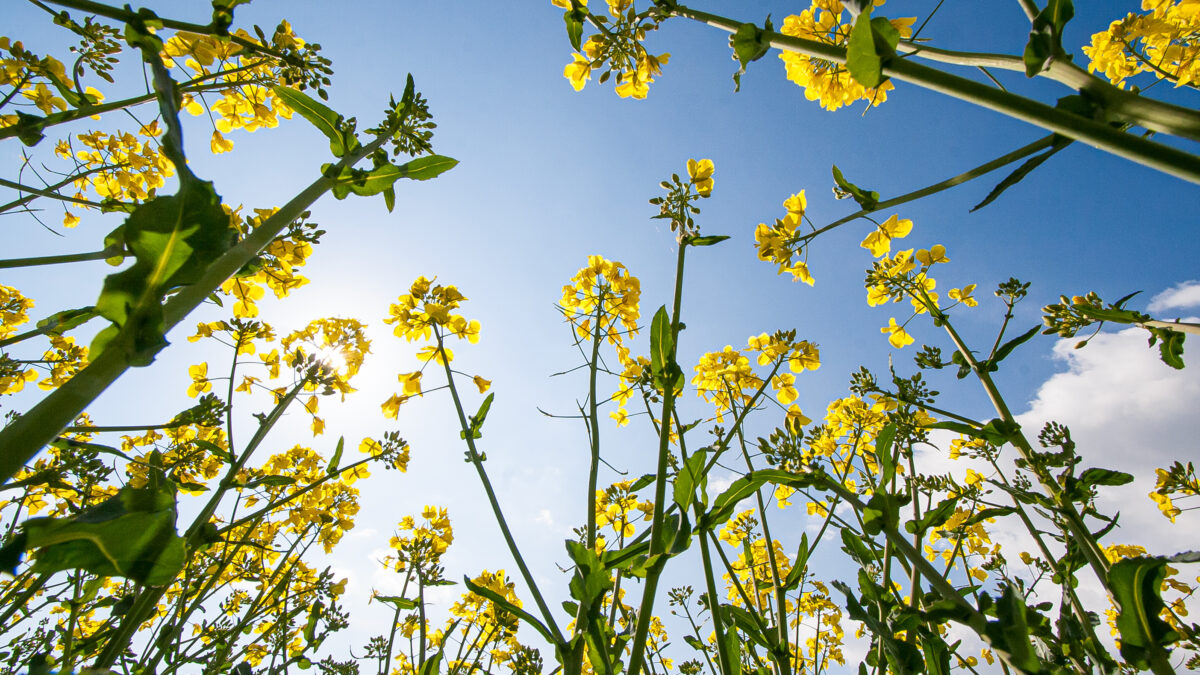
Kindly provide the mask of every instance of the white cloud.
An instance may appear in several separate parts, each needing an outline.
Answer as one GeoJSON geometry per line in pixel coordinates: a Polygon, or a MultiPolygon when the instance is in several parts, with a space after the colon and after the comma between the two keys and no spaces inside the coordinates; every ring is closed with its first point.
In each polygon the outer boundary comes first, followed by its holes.
{"type": "Polygon", "coordinates": [[[1063,340],[1054,346],[1054,358],[1066,362],[1068,370],[1054,375],[1041,385],[1027,412],[1017,416],[1031,442],[1047,420],[1067,424],[1083,460],[1079,468],[1100,467],[1128,472],[1136,478],[1132,484],[1101,489],[1099,504],[1102,513],[1120,513],[1119,526],[1104,539],[1106,543],[1143,544],[1151,554],[1171,554],[1194,547],[1185,533],[1196,526],[1197,514],[1185,514],[1173,526],[1146,495],[1154,489],[1156,468],[1167,466],[1177,460],[1194,459],[1200,430],[1200,363],[1179,371],[1160,362],[1158,350],[1147,346],[1147,332],[1136,327],[1113,333],[1100,333],[1081,350],[1073,350],[1073,340],[1063,340]]]}
{"type": "Polygon", "coordinates": [[[1159,293],[1152,298],[1147,308],[1148,312],[1163,312],[1171,309],[1195,307],[1200,305],[1200,281],[1192,280],[1179,283],[1174,287],[1159,293]]]}
{"type": "Polygon", "coordinates": [[[555,522],[553,515],[549,509],[540,509],[536,518],[535,517],[535,522],[542,524],[549,528],[553,528],[555,522]]]}

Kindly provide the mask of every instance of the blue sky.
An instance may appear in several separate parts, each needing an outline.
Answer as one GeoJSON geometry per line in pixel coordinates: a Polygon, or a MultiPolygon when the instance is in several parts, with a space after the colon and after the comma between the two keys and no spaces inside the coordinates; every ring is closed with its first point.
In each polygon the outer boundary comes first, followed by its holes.
{"type": "MultiPolygon", "coordinates": [[[[238,24],[272,27],[283,17],[335,62],[330,106],[368,127],[411,72],[439,122],[434,148],[462,163],[433,182],[398,184],[396,211],[388,214],[381,199],[322,200],[312,215],[328,232],[304,274],[313,281],[284,303],[264,303],[264,317],[283,331],[322,315],[356,316],[372,325],[376,339],[357,392],[343,406],[323,405],[329,431],[313,440],[304,419],[275,440],[280,449],[302,442],[328,452],[342,433],[350,440],[396,428],[413,444],[409,474],[379,473],[364,488],[364,514],[331,563],[351,576],[351,602],[361,603],[377,579],[369,559],[385,546],[395,521],[428,503],[449,506],[457,534],[448,577],[503,567],[515,576],[461,449],[449,399],[437,393],[407,404],[396,422],[380,417],[378,405],[399,387],[394,374],[416,368],[413,347],[393,338],[380,319],[419,274],[457,285],[469,299],[463,313],[483,323],[481,344],[455,349],[460,369],[493,379],[496,398],[483,438],[491,474],[520,541],[553,599],[566,599],[561,540],[581,521],[587,444],[582,425],[543,417],[535,407],[568,414],[587,392],[580,374],[549,378],[580,363],[554,305],[568,279],[593,253],[621,261],[642,280],[644,317],[669,300],[674,239],[647,201],[690,158],[712,158],[717,186],[697,220],[704,233],[732,235],[730,241],[689,255],[680,359],[687,372],[702,352],[745,345],[746,336],[790,328],[821,346],[822,368],[798,377],[801,408],[816,420],[860,364],[883,373],[891,355],[901,372],[911,371],[913,347],[894,353],[878,329],[904,308],[867,308],[862,280],[871,256],[857,245],[873,226],[860,220],[819,239],[808,257],[816,287],[794,284],[754,257],[753,227],[783,215],[782,200],[805,188],[811,218],[819,227],[857,209],[831,196],[833,163],[853,181],[891,197],[955,175],[1044,135],[1028,125],[901,83],[880,108],[823,111],[787,79],[774,53],[753,64],[734,94],[726,34],[688,20],[672,20],[648,40],[652,52],[672,55],[646,101],[623,100],[595,81],[576,94],[561,73],[572,56],[559,10],[546,3],[360,1],[336,12],[329,3],[259,1],[238,11],[238,24]]],[[[1004,175],[1003,171],[894,211],[916,224],[903,248],[944,244],[952,261],[938,279],[945,288],[976,282],[981,307],[955,315],[968,340],[990,345],[1003,311],[990,292],[1011,275],[1034,284],[1013,325],[1022,330],[1039,323],[1042,305],[1093,289],[1108,301],[1141,289],[1139,309],[1161,292],[1198,279],[1197,187],[1075,143],[983,211],[968,213],[1004,175]]],[[[228,204],[277,206],[313,179],[328,155],[322,136],[299,118],[267,132],[232,134],[234,153],[207,155],[208,121],[197,117],[186,128],[193,171],[214,181],[228,204]]],[[[1096,421],[1081,400],[1047,388],[1054,377],[1080,376],[1131,365],[1129,391],[1149,378],[1188,401],[1200,401],[1196,371],[1169,372],[1151,359],[1142,364],[1137,335],[1112,342],[1107,363],[1083,362],[1043,337],[1011,357],[998,377],[1014,408],[1096,421]]],[[[170,335],[173,345],[152,367],[127,374],[92,411],[104,423],[121,424],[168,416],[188,405],[186,365],[220,357],[184,340],[197,320],[223,316],[212,307],[170,335]]],[[[922,34],[939,47],[1020,53],[1029,26],[1017,3],[946,3],[922,34]]],[[[91,303],[108,268],[98,262],[60,270],[6,271],[0,282],[27,291],[42,313],[91,303]]],[[[95,216],[63,238],[10,216],[8,246],[12,256],[90,250],[119,219],[95,216]]],[[[604,428],[607,461],[634,477],[650,470],[655,440],[640,417],[626,429],[604,428]]],[[[1137,3],[1082,3],[1065,40],[1076,47],[1137,3]]],[[[36,8],[15,6],[6,32],[22,34],[31,48],[49,51],[61,39],[36,8]]],[[[747,1],[736,3],[696,2],[696,7],[754,22],[802,10],[795,3],[747,1]]],[[[987,416],[978,386],[948,377],[937,382],[953,410],[987,416]]],[[[1182,442],[1200,430],[1185,406],[1178,415],[1154,420],[1148,431],[1182,442]]],[[[1050,102],[1070,91],[1007,72],[1004,85],[1050,102]]],[[[883,14],[925,17],[933,1],[884,5],[883,14]]],[[[1095,407],[1127,427],[1147,417],[1097,401],[1095,407]]],[[[932,326],[916,321],[912,331],[919,341],[947,346],[932,326]]],[[[805,525],[801,515],[782,517],[787,548],[805,525]]],[[[1169,319],[1200,310],[1164,299],[1169,319]]],[[[1164,96],[1195,108],[1195,92],[1164,92],[1164,96]]],[[[16,146],[0,146],[6,166],[13,166],[16,146]]],[[[377,605],[354,614],[367,624],[377,605]]],[[[688,396],[693,418],[707,412],[688,396]]],[[[1194,445],[1167,454],[1194,456],[1194,445]]]]}

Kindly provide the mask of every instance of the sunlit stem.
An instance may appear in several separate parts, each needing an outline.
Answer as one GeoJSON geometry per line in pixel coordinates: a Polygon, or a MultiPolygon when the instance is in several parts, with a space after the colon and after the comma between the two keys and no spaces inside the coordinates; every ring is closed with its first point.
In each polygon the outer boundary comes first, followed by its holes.
{"type": "Polygon", "coordinates": [[[916,200],[951,188],[977,178],[997,169],[1051,147],[1055,138],[1053,134],[1033,142],[972,169],[930,186],[887,200],[879,202],[874,208],[869,210],[863,209],[848,215],[818,229],[795,238],[795,241],[807,242],[828,231],[872,213],[916,200]]]}
{"type": "Polygon", "coordinates": [[[546,624],[558,646],[566,643],[522,555],[510,530],[483,464],[482,457],[476,448],[471,427],[461,402],[445,350],[442,331],[435,324],[434,331],[437,342],[437,352],[445,370],[448,385],[468,450],[468,458],[475,468],[481,481],[498,526],[525,582],[530,590],[546,624]]]}
{"type": "MultiPolygon", "coordinates": [[[[52,392],[0,432],[0,482],[6,482],[52,440],[121,375],[130,367],[127,356],[121,346],[121,338],[117,338],[109,348],[61,387],[52,392]]],[[[336,181],[322,175],[210,265],[199,280],[175,293],[163,306],[164,334],[180,322],[230,278],[252,260],[318,199],[331,189],[336,181]]],[[[339,175],[342,168],[352,166],[384,145],[389,135],[383,134],[356,152],[345,157],[335,165],[333,175],[339,175]]]]}
{"type": "MultiPolygon", "coordinates": [[[[666,563],[666,543],[662,534],[664,524],[668,463],[670,448],[671,421],[675,402],[674,381],[667,381],[664,386],[660,420],[658,456],[656,474],[653,520],[650,532],[650,555],[659,557],[648,569],[643,589],[631,651],[628,675],[638,675],[643,665],[645,646],[652,614],[658,582],[666,563]]],[[[678,245],[673,302],[669,329],[672,337],[670,354],[665,356],[667,365],[676,363],[682,296],[683,273],[687,244],[681,233],[678,245]]]]}
{"type": "MultiPolygon", "coordinates": [[[[1033,456],[1034,451],[1016,421],[986,368],[982,368],[943,312],[931,306],[930,311],[938,318],[957,349],[979,380],[998,415],[1008,426],[1019,429],[1009,440],[1017,449],[1022,459],[1032,467],[1037,466],[1033,456]]],[[[1052,498],[1067,527],[1079,546],[1080,550],[1102,584],[1108,589],[1108,564],[1107,559],[1088,530],[1074,504],[1063,496],[1061,487],[1043,471],[1036,471],[1036,475],[1043,488],[1052,498]]]]}
{"type": "Polygon", "coordinates": [[[599,351],[602,340],[601,327],[604,315],[605,287],[597,282],[597,303],[592,330],[593,334],[591,358],[589,368],[589,389],[590,455],[588,489],[586,501],[587,509],[587,523],[586,544],[589,550],[594,550],[596,543],[596,496],[600,455],[600,444],[598,420],[597,375],[599,367],[599,351]]]}
{"type": "Polygon", "coordinates": [[[725,643],[725,627],[719,610],[720,604],[715,582],[715,571],[713,566],[709,547],[708,538],[701,534],[699,538],[705,579],[709,613],[712,620],[718,654],[718,658],[722,675],[732,675],[735,671],[725,643]]]}
{"type": "MultiPolygon", "coordinates": [[[[755,495],[766,542],[766,551],[772,577],[776,609],[775,624],[777,629],[778,645],[785,653],[791,652],[787,648],[787,619],[786,592],[784,588],[774,547],[774,542],[769,528],[767,508],[760,489],[755,491],[755,495]]],[[[741,424],[735,430],[748,472],[754,472],[754,467],[747,449],[741,424]]],[[[780,675],[790,675],[791,669],[790,654],[781,658],[776,649],[772,654],[780,675]]]]}
{"type": "MultiPolygon", "coordinates": [[[[903,58],[891,58],[883,66],[883,73],[890,77],[951,96],[1029,123],[1116,155],[1194,183],[1200,183],[1200,157],[1177,149],[1117,130],[1102,122],[1088,119],[1034,100],[1016,95],[903,58]]],[[[763,30],[763,39],[773,48],[806,55],[842,64],[846,63],[846,50],[838,46],[763,30]]],[[[677,6],[673,13],[734,34],[743,23],[716,15],[688,8],[677,6]]],[[[1190,111],[1187,121],[1193,121],[1195,128],[1174,129],[1175,133],[1191,137],[1191,133],[1200,133],[1200,117],[1190,111]]],[[[1156,125],[1152,121],[1138,120],[1144,126],[1156,125]]]]}

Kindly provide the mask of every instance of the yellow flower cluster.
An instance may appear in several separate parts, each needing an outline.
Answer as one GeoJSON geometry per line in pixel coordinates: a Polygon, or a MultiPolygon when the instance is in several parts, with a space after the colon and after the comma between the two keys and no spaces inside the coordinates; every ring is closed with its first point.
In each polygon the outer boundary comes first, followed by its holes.
{"type": "Polygon", "coordinates": [[[385,566],[398,572],[403,572],[413,565],[425,568],[439,564],[442,556],[454,540],[452,525],[446,508],[426,505],[422,511],[423,522],[418,523],[412,515],[405,516],[397,525],[398,532],[389,540],[389,547],[396,552],[383,560],[385,566]]]}
{"type": "MultiPolygon", "coordinates": [[[[793,373],[801,373],[807,370],[816,370],[820,365],[818,346],[806,341],[797,341],[787,334],[763,335],[749,337],[744,352],[728,345],[721,351],[704,354],[695,368],[696,375],[691,379],[699,396],[715,405],[717,421],[724,421],[724,412],[732,412],[735,406],[748,404],[764,383],[750,364],[748,354],[758,353],[756,361],[761,366],[776,366],[785,360],[793,373]]],[[[771,377],[770,384],[780,404],[787,407],[788,424],[802,426],[810,421],[793,402],[799,397],[795,385],[795,376],[790,373],[778,373],[771,377]]]]}
{"type": "Polygon", "coordinates": [[[755,238],[759,260],[767,261],[779,264],[778,274],[791,273],[794,281],[802,281],[811,286],[815,283],[805,261],[792,262],[797,253],[794,242],[795,238],[804,218],[807,205],[805,191],[801,190],[784,201],[783,205],[786,211],[785,218],[776,220],[773,226],[760,223],[755,230],[755,238]]]}
{"type": "Polygon", "coordinates": [[[618,409],[609,415],[622,426],[628,423],[626,404],[633,394],[633,384],[650,364],[646,357],[632,357],[624,342],[625,336],[637,334],[640,315],[640,281],[620,262],[606,260],[603,256],[593,255],[588,257],[588,265],[580,269],[563,288],[559,308],[581,341],[600,339],[615,347],[622,369],[618,388],[612,398],[618,403],[618,409]]]}
{"type": "Polygon", "coordinates": [[[16,333],[17,328],[29,321],[28,311],[34,307],[34,301],[24,296],[18,289],[0,284],[0,339],[5,339],[16,333]]]}
{"type": "MultiPolygon", "coordinates": [[[[13,87],[25,99],[45,115],[66,110],[69,104],[57,93],[73,91],[75,87],[62,62],[51,56],[40,57],[25,49],[23,43],[0,35],[0,53],[4,54],[0,59],[0,86],[13,87]]],[[[95,104],[103,100],[103,96],[92,87],[86,87],[84,97],[95,104]]],[[[0,128],[16,124],[19,118],[16,114],[0,115],[0,128]]]]}
{"type": "MultiPolygon", "coordinates": [[[[746,593],[756,602],[758,608],[766,607],[771,600],[774,592],[774,578],[765,538],[759,537],[749,544],[743,543],[743,552],[733,561],[731,566],[746,593]]],[[[791,570],[792,565],[780,541],[772,541],[772,549],[780,580],[786,578],[791,570]]],[[[729,575],[725,573],[724,577],[727,587],[727,597],[736,606],[744,606],[744,601],[729,575]]]]}
{"type": "Polygon", "coordinates": [[[605,490],[597,490],[595,503],[596,513],[596,524],[599,529],[609,525],[621,541],[636,534],[636,529],[633,523],[639,520],[648,521],[652,519],[654,506],[652,501],[638,501],[636,494],[629,492],[633,481],[623,481],[614,484],[605,490]]]}
{"type": "Polygon", "coordinates": [[[1088,66],[1089,72],[1102,72],[1115,86],[1123,87],[1128,78],[1144,73],[1175,82],[1176,86],[1200,84],[1200,42],[1195,39],[1200,30],[1200,4],[1194,0],[1142,0],[1143,14],[1130,13],[1125,18],[1112,22],[1107,31],[1092,34],[1090,45],[1084,47],[1083,51],[1090,59],[1088,66]]]}
{"type": "MultiPolygon", "coordinates": [[[[127,132],[106,133],[99,130],[77,134],[73,140],[60,140],[55,147],[55,152],[60,158],[74,162],[78,176],[74,181],[75,199],[85,199],[89,190],[100,198],[128,202],[139,202],[150,198],[165,185],[165,179],[174,175],[174,166],[163,153],[156,139],[163,131],[156,121],[140,128],[137,135],[127,132]]],[[[74,227],[80,220],[78,214],[68,210],[63,222],[66,227],[74,227]]],[[[91,209],[88,205],[72,204],[78,208],[91,209]]]]}
{"type": "MultiPolygon", "coordinates": [[[[785,65],[788,79],[805,89],[806,99],[818,101],[823,108],[831,111],[864,99],[871,107],[886,101],[887,92],[894,88],[889,80],[877,88],[867,89],[853,79],[845,65],[796,53],[784,51],[779,54],[785,65]]],[[[780,30],[783,34],[816,41],[844,48],[848,45],[853,19],[839,0],[813,0],[811,7],[800,14],[786,17],[780,30]]],[[[889,20],[903,38],[911,37],[913,17],[889,20]]],[[[884,0],[874,0],[874,6],[882,6],[884,0]]]]}
{"type": "Polygon", "coordinates": [[[727,521],[720,531],[719,538],[734,547],[740,547],[745,539],[754,533],[759,524],[754,510],[750,509],[739,513],[734,517],[727,521]]]}
{"type": "MultiPolygon", "coordinates": [[[[278,80],[273,59],[243,53],[242,47],[232,40],[221,40],[214,36],[178,32],[165,42],[162,58],[168,69],[182,63],[183,68],[190,70],[195,82],[216,83],[215,92],[221,98],[206,106],[203,94],[184,94],[182,108],[192,115],[204,115],[206,110],[217,115],[210,148],[215,153],[228,152],[234,144],[222,135],[236,129],[252,132],[260,128],[272,128],[278,126],[278,116],[289,120],[294,112],[274,95],[272,87],[278,80]]],[[[273,44],[289,43],[298,47],[305,43],[293,33],[285,20],[273,38],[273,44]]],[[[246,40],[261,44],[258,39],[240,29],[234,34],[246,40]]]]}
{"type": "MultiPolygon", "coordinates": [[[[312,527],[318,531],[317,539],[328,554],[346,532],[354,527],[354,518],[359,509],[358,490],[353,483],[370,475],[364,465],[338,474],[337,478],[330,480],[326,470],[328,462],[319,454],[310,448],[297,445],[285,452],[271,456],[260,470],[255,472],[243,471],[239,478],[244,483],[266,476],[280,476],[294,480],[286,485],[264,484],[260,489],[266,492],[264,499],[272,501],[303,492],[300,496],[282,508],[285,514],[284,530],[301,536],[312,527]]],[[[252,496],[244,500],[251,507],[259,499],[252,496]]]]}
{"type": "Polygon", "coordinates": [[[52,347],[43,354],[42,359],[50,369],[50,374],[38,383],[39,388],[46,390],[56,389],[65,383],[79,371],[88,365],[88,347],[76,344],[73,337],[53,334],[48,335],[52,347]]]}
{"type": "MultiPolygon", "coordinates": [[[[925,556],[931,561],[941,557],[948,570],[957,566],[961,562],[973,583],[987,582],[988,574],[981,563],[1000,554],[1001,544],[992,542],[984,522],[994,522],[993,517],[971,524],[965,524],[975,513],[975,509],[958,507],[949,519],[941,525],[930,529],[924,549],[925,556]],[[943,539],[950,545],[939,547],[932,546],[943,539]]],[[[982,476],[968,469],[967,480],[968,486],[982,482],[982,476]]]]}
{"type": "MultiPolygon", "coordinates": [[[[356,390],[348,383],[360,370],[366,354],[370,353],[370,340],[365,337],[366,326],[354,318],[325,318],[312,321],[304,328],[291,332],[280,341],[284,363],[293,367],[308,355],[308,350],[320,361],[328,381],[323,380],[320,384],[326,384],[341,393],[343,401],[346,394],[356,390]]],[[[308,391],[316,391],[318,383],[309,381],[304,388],[308,391]]]]}
{"type": "Polygon", "coordinates": [[[802,593],[795,604],[795,608],[788,608],[794,613],[793,626],[803,625],[809,629],[810,634],[805,640],[806,651],[792,649],[794,666],[797,672],[807,672],[807,667],[816,672],[817,664],[827,664],[833,662],[844,665],[845,659],[842,649],[844,638],[844,630],[841,625],[842,609],[833,601],[825,584],[819,581],[812,580],[813,590],[802,593]]]}
{"type": "MultiPolygon", "coordinates": [[[[410,293],[399,297],[397,303],[390,305],[389,314],[383,321],[388,324],[395,324],[394,335],[410,341],[436,338],[437,345],[428,345],[418,350],[417,357],[423,362],[422,370],[399,374],[398,378],[403,387],[403,394],[394,394],[380,406],[386,418],[397,418],[399,407],[412,397],[422,395],[421,380],[424,366],[433,361],[446,366],[453,358],[453,351],[444,346],[443,339],[449,334],[474,344],[478,342],[480,330],[479,322],[454,313],[467,298],[453,285],[434,285],[432,280],[421,275],[410,287],[410,293]]],[[[472,380],[482,393],[489,389],[492,382],[476,375],[472,380]]]]}
{"type": "Polygon", "coordinates": [[[148,483],[150,468],[146,460],[151,451],[159,452],[164,466],[171,466],[171,475],[182,491],[191,494],[203,493],[205,484],[219,477],[227,463],[221,455],[211,452],[210,445],[215,446],[228,454],[229,450],[228,440],[223,429],[217,426],[190,424],[157,432],[151,431],[139,437],[125,436],[122,440],[123,451],[129,453],[137,448],[149,448],[144,452],[139,453],[141,461],[128,463],[125,468],[131,487],[142,487],[148,483]],[[160,447],[159,440],[166,440],[160,447]]]}
{"type": "MultiPolygon", "coordinates": [[[[265,290],[270,289],[278,299],[285,297],[293,290],[307,284],[308,279],[296,273],[297,268],[304,266],[313,252],[312,246],[301,230],[294,228],[287,234],[272,241],[256,260],[257,268],[253,273],[235,277],[224,282],[220,288],[221,293],[234,299],[233,314],[239,318],[256,318],[260,312],[256,302],[265,297],[265,290]]],[[[235,209],[222,205],[230,215],[231,223],[243,238],[250,232],[259,227],[276,212],[279,208],[260,209],[256,208],[253,216],[241,216],[241,205],[235,209]]]]}
{"type": "MultiPolygon", "coordinates": [[[[661,67],[668,63],[670,55],[665,53],[657,56],[650,54],[643,45],[646,29],[640,25],[641,18],[630,19],[628,12],[632,5],[632,0],[607,0],[608,9],[614,20],[612,25],[585,40],[579,53],[573,53],[571,62],[564,67],[563,73],[576,91],[580,91],[591,78],[591,72],[609,63],[610,71],[605,73],[600,82],[605,81],[612,70],[616,72],[616,93],[623,98],[644,99],[655,76],[661,75],[661,67]]],[[[552,4],[569,12],[573,10],[570,0],[551,0],[552,4]]],[[[578,3],[586,7],[586,1],[578,3]]]]}

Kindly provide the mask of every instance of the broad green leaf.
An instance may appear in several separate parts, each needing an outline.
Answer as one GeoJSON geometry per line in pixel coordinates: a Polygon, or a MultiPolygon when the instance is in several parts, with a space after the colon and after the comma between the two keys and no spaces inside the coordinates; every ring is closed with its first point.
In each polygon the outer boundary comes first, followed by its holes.
{"type": "Polygon", "coordinates": [[[436,675],[439,671],[441,662],[444,654],[444,650],[440,649],[418,666],[418,675],[436,675]]]}
{"type": "Polygon", "coordinates": [[[740,91],[740,78],[746,71],[748,64],[761,58],[769,52],[770,44],[764,37],[764,32],[773,32],[774,28],[768,15],[763,30],[753,24],[747,23],[740,25],[730,38],[730,45],[734,52],[734,57],[739,63],[739,67],[733,76],[735,83],[735,91],[740,91]]]}
{"type": "Polygon", "coordinates": [[[1041,662],[1038,658],[1030,638],[1030,629],[1027,617],[1027,608],[1022,597],[1008,584],[995,606],[997,621],[989,621],[986,630],[994,648],[1007,652],[1009,665],[1014,666],[1024,673],[1044,673],[1041,662]]]}
{"type": "Polygon", "coordinates": [[[1119,610],[1116,623],[1120,634],[1121,654],[1130,663],[1140,668],[1149,668],[1152,654],[1178,640],[1180,636],[1159,616],[1165,605],[1161,597],[1161,585],[1166,573],[1166,558],[1141,557],[1124,559],[1115,563],[1109,570],[1108,585],[1119,610]]]}
{"type": "Polygon", "coordinates": [[[675,477],[673,488],[673,498],[676,504],[686,513],[691,507],[694,502],[698,502],[701,509],[707,508],[708,498],[705,489],[707,482],[707,476],[703,473],[708,453],[702,449],[689,456],[675,477]],[[699,487],[699,499],[696,492],[699,487]]]}
{"type": "Polygon", "coordinates": [[[163,332],[162,299],[168,290],[195,282],[214,260],[236,241],[236,232],[220,204],[220,199],[209,182],[192,179],[182,181],[178,194],[157,197],[138,206],[124,223],[121,238],[137,259],[133,266],[108,276],[95,306],[96,312],[114,324],[92,340],[93,359],[115,339],[119,339],[131,365],[147,365],[166,343],[163,332]]]}
{"type": "Polygon", "coordinates": [[[1186,335],[1182,332],[1172,330],[1168,328],[1148,327],[1151,333],[1150,344],[1152,346],[1159,341],[1160,359],[1170,367],[1177,369],[1183,369],[1185,365],[1182,357],[1184,349],[1183,345],[1186,335]]]}
{"type": "Polygon", "coordinates": [[[841,537],[844,545],[843,550],[862,565],[870,565],[875,563],[877,559],[876,555],[865,543],[859,536],[849,529],[841,528],[841,537]]]}
{"type": "Polygon", "coordinates": [[[165,489],[127,487],[99,504],[68,518],[33,518],[22,524],[22,548],[35,553],[34,569],[41,573],[50,573],[70,569],[83,569],[98,575],[127,577],[145,585],[163,585],[171,582],[183,567],[185,556],[183,542],[175,530],[176,511],[173,492],[165,489]]]}
{"type": "Polygon", "coordinates": [[[436,177],[457,166],[458,160],[449,157],[438,155],[430,155],[416,158],[399,166],[401,177],[414,180],[428,180],[436,177]]]}
{"type": "Polygon", "coordinates": [[[995,355],[989,360],[989,364],[994,366],[999,363],[1004,359],[1017,347],[1031,339],[1039,332],[1042,326],[1035,326],[1026,332],[1006,342],[997,349],[995,355]]]}
{"type": "Polygon", "coordinates": [[[885,80],[882,71],[882,60],[876,51],[871,19],[871,9],[867,8],[858,15],[851,30],[847,48],[847,67],[853,79],[863,86],[869,89],[878,87],[885,80]]]}
{"type": "Polygon", "coordinates": [[[816,483],[819,479],[815,477],[797,475],[786,471],[775,469],[767,469],[752,472],[735,480],[725,491],[714,499],[712,509],[703,516],[697,525],[697,529],[709,530],[727,521],[733,514],[738,503],[751,495],[763,485],[769,482],[787,486],[807,487],[816,483]]]}
{"type": "Polygon", "coordinates": [[[862,514],[863,532],[869,535],[876,535],[885,530],[895,530],[899,523],[899,508],[910,500],[906,497],[890,494],[883,492],[876,492],[869,500],[862,514]]]}
{"type": "Polygon", "coordinates": [[[582,8],[578,9],[573,8],[567,10],[564,14],[564,19],[569,40],[572,47],[576,52],[582,51],[582,41],[583,21],[586,17],[586,12],[582,8]]]}
{"type": "Polygon", "coordinates": [[[342,116],[323,104],[297,90],[279,84],[271,90],[283,103],[297,112],[329,139],[332,154],[339,158],[357,149],[359,145],[358,141],[342,129],[342,116]]]}
{"type": "Polygon", "coordinates": [[[792,568],[782,584],[785,590],[794,590],[801,582],[807,570],[807,562],[810,554],[808,538],[806,532],[804,532],[796,554],[792,568]]]}
{"type": "Polygon", "coordinates": [[[1133,482],[1134,478],[1131,474],[1118,471],[1100,468],[1088,468],[1081,473],[1078,478],[1081,483],[1088,485],[1120,486],[1133,482]]]}

